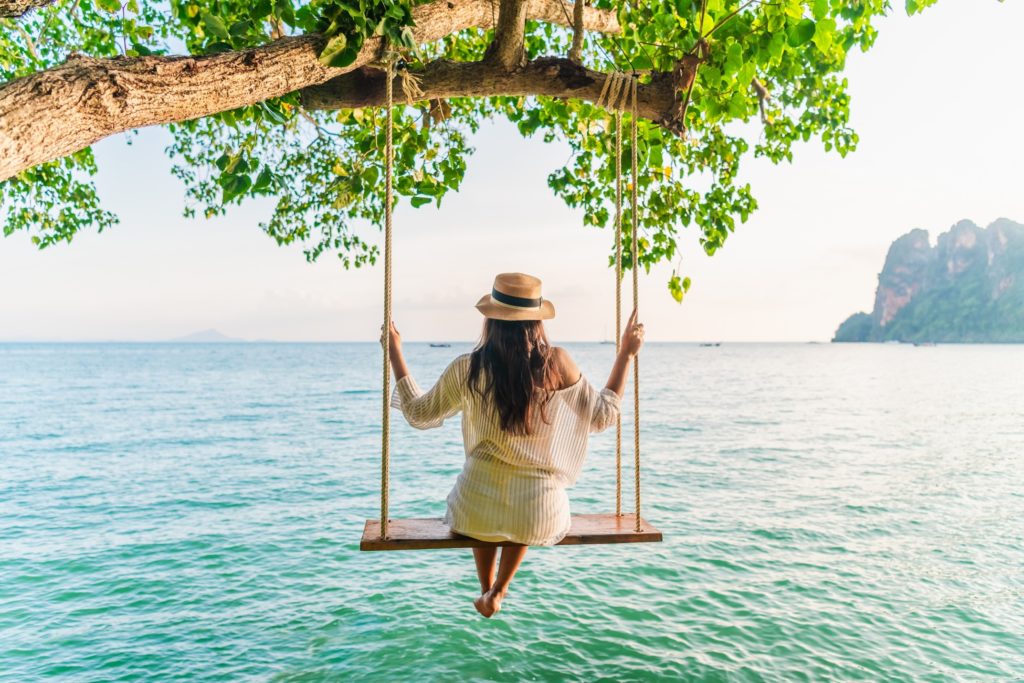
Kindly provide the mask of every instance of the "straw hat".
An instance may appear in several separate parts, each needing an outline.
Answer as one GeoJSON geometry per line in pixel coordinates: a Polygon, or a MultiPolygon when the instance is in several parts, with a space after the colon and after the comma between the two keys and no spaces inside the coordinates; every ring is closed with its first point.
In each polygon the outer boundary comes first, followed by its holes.
{"type": "Polygon", "coordinates": [[[521,273],[503,273],[496,276],[491,293],[483,295],[475,307],[487,318],[512,321],[545,320],[555,318],[555,309],[552,303],[541,296],[541,279],[521,273]]]}

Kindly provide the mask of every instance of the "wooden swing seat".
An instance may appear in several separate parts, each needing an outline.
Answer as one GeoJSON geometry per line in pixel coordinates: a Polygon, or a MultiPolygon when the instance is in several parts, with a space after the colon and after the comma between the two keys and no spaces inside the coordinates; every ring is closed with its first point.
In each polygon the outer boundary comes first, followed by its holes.
{"type": "MultiPolygon", "coordinates": [[[[388,538],[380,539],[380,521],[376,519],[366,521],[360,545],[360,551],[379,551],[466,548],[517,545],[510,542],[491,543],[452,533],[440,518],[416,518],[412,519],[389,519],[388,538]]],[[[557,545],[619,544],[624,543],[659,542],[663,540],[662,533],[641,517],[640,532],[635,531],[635,518],[633,514],[582,514],[572,516],[572,524],[569,532],[557,545]]]]}

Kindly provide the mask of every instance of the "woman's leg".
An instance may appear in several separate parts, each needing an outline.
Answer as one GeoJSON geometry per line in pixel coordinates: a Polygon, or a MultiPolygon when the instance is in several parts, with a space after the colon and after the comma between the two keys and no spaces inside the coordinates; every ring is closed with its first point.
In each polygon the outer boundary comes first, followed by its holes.
{"type": "Polygon", "coordinates": [[[529,547],[525,545],[503,546],[497,576],[493,583],[489,592],[499,596],[499,603],[504,596],[508,589],[510,583],[526,554],[529,547]]]}
{"type": "Polygon", "coordinates": [[[481,588],[481,593],[486,593],[491,587],[495,578],[497,551],[497,546],[488,546],[490,547],[473,548],[473,552],[476,566],[477,573],[481,588]]]}
{"type": "Polygon", "coordinates": [[[489,590],[474,601],[474,606],[484,617],[489,617],[500,610],[502,601],[506,594],[511,581],[526,554],[528,546],[521,545],[503,547],[497,575],[489,590]]]}

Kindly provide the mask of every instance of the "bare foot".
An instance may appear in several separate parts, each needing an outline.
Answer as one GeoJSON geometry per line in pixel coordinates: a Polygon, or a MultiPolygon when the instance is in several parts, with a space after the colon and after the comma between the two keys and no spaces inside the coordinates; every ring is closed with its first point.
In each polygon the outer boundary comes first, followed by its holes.
{"type": "Polygon", "coordinates": [[[501,610],[501,603],[506,594],[498,593],[489,590],[473,601],[474,606],[479,613],[488,619],[501,610]]]}

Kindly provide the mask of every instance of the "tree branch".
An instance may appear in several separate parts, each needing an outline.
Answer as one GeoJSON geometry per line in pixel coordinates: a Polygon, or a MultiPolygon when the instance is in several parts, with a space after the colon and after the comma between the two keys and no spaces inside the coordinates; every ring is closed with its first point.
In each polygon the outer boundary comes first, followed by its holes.
{"type": "Polygon", "coordinates": [[[574,4],[573,21],[573,32],[572,41],[569,53],[569,59],[576,63],[582,63],[582,54],[584,35],[583,22],[584,4],[584,0],[575,0],[574,4]]]}
{"type": "MultiPolygon", "coordinates": [[[[527,96],[535,95],[585,100],[595,102],[600,98],[606,75],[563,58],[545,57],[528,62],[524,67],[511,72],[487,60],[479,62],[456,62],[440,60],[428,64],[423,71],[417,73],[423,93],[420,101],[458,97],[527,96]]],[[[301,92],[303,106],[310,109],[340,109],[383,105],[385,97],[385,75],[380,69],[363,68],[301,92]]],[[[692,81],[697,63],[697,58],[689,57],[683,60],[673,72],[654,72],[650,83],[638,85],[637,100],[638,114],[678,133],[683,130],[679,93],[687,89],[692,81]]]]}
{"type": "Polygon", "coordinates": [[[486,52],[485,61],[491,62],[508,71],[521,67],[525,62],[525,24],[527,17],[527,7],[529,3],[524,0],[500,0],[498,19],[494,37],[486,52]]]}
{"type": "MultiPolygon", "coordinates": [[[[384,44],[380,37],[368,38],[353,65],[342,69],[325,67],[316,59],[324,43],[319,34],[284,38],[254,49],[194,57],[120,57],[107,60],[73,55],[62,65],[15,80],[0,88],[0,182],[29,167],[75,152],[107,136],[135,128],[197,118],[248,105],[324,82],[379,60],[384,44]]],[[[436,0],[413,8],[415,40],[422,45],[470,27],[492,27],[491,0],[436,0]]],[[[527,18],[568,25],[560,0],[530,0],[524,3],[527,18]]],[[[614,13],[589,8],[584,22],[589,30],[614,33],[620,30],[614,13]]]]}
{"type": "Polygon", "coordinates": [[[50,4],[55,0],[0,0],[0,18],[15,18],[20,17],[30,10],[50,4]]]}

